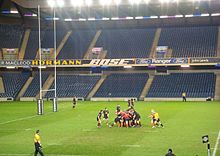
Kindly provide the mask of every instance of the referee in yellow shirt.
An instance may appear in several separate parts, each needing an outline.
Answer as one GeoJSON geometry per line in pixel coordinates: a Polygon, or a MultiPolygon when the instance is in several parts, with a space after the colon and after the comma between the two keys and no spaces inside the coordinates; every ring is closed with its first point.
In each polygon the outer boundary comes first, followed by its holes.
{"type": "Polygon", "coordinates": [[[41,156],[43,156],[43,153],[41,149],[42,147],[40,141],[40,134],[39,136],[40,131],[38,130],[37,130],[34,137],[35,151],[34,156],[38,156],[37,155],[39,152],[41,156]]]}

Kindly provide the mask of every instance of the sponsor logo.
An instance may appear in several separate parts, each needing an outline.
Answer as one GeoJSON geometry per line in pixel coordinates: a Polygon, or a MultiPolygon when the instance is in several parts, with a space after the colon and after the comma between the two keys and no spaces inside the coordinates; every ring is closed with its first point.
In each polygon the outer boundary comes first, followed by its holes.
{"type": "Polygon", "coordinates": [[[134,64],[134,60],[132,59],[92,59],[89,64],[89,65],[98,66],[105,66],[109,65],[107,66],[112,66],[119,65],[119,66],[121,65],[134,64]]]}

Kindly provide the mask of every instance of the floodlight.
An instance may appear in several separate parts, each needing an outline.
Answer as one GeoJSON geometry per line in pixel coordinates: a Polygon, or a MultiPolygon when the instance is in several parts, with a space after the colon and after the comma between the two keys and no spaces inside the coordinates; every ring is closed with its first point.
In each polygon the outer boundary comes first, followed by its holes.
{"type": "Polygon", "coordinates": [[[107,17],[103,17],[102,20],[109,20],[111,19],[107,17]]]}
{"type": "Polygon", "coordinates": [[[93,17],[91,17],[87,19],[89,20],[87,21],[93,21],[97,20],[93,17]]]}
{"type": "Polygon", "coordinates": [[[88,6],[91,6],[93,2],[92,0],[85,0],[85,4],[88,6]]]}
{"type": "Polygon", "coordinates": [[[135,0],[129,0],[129,2],[132,6],[135,2],[135,0]]]}
{"type": "Polygon", "coordinates": [[[139,5],[141,1],[142,0],[134,0],[134,3],[137,5],[139,5]]]}
{"type": "Polygon", "coordinates": [[[171,1],[169,0],[159,0],[161,4],[162,3],[169,3],[171,1]]]}
{"type": "Polygon", "coordinates": [[[211,16],[220,16],[220,13],[212,13],[211,16]]]}
{"type": "Polygon", "coordinates": [[[71,0],[71,4],[75,7],[81,7],[83,4],[83,0],[71,0]]]}
{"type": "Polygon", "coordinates": [[[15,14],[19,13],[18,12],[17,10],[11,10],[10,13],[15,14]]]}
{"type": "Polygon", "coordinates": [[[114,0],[114,2],[117,6],[118,5],[121,3],[121,0],[114,0]]]}
{"type": "Polygon", "coordinates": [[[56,0],[56,2],[57,6],[62,7],[64,6],[64,1],[62,0],[56,0]]]}
{"type": "Polygon", "coordinates": [[[176,18],[180,18],[184,16],[183,15],[175,15],[176,18]]]}
{"type": "Polygon", "coordinates": [[[203,17],[208,16],[210,15],[207,13],[205,13],[200,15],[203,17]]]}
{"type": "Polygon", "coordinates": [[[144,1],[147,5],[148,4],[150,0],[146,0],[144,1]]]}
{"type": "Polygon", "coordinates": [[[145,17],[141,16],[137,16],[137,17],[134,18],[136,19],[143,19],[145,17]]]}
{"type": "Polygon", "coordinates": [[[82,21],[86,21],[86,19],[84,18],[80,18],[77,20],[82,21]]]}
{"type": "Polygon", "coordinates": [[[47,0],[47,2],[50,7],[54,7],[55,5],[55,1],[53,0],[47,0]]]}
{"type": "Polygon", "coordinates": [[[72,19],[68,18],[66,19],[63,20],[65,21],[72,21],[72,19]]]}
{"type": "Polygon", "coordinates": [[[106,5],[110,5],[112,1],[110,0],[99,0],[99,3],[104,6],[106,5]]]}
{"type": "Polygon", "coordinates": [[[112,17],[111,20],[119,20],[119,17],[112,17]]]}
{"type": "Polygon", "coordinates": [[[125,18],[128,20],[134,19],[134,17],[131,17],[129,16],[125,18]]]}

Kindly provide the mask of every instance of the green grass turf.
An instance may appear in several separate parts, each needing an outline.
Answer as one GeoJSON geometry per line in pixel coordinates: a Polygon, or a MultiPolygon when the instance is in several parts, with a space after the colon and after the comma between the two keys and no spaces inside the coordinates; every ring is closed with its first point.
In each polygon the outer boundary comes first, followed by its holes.
{"type": "MultiPolygon", "coordinates": [[[[117,104],[120,104],[122,109],[126,109],[126,102],[78,102],[76,109],[72,109],[72,102],[59,102],[59,111],[55,113],[52,110],[52,104],[49,102],[45,102],[44,111],[45,114],[41,116],[36,115],[36,102],[0,102],[0,156],[5,155],[19,155],[17,154],[33,155],[34,149],[33,138],[36,130],[40,128],[41,134],[41,140],[43,147],[43,151],[45,155],[78,155],[101,156],[161,156],[166,154],[168,148],[172,148],[174,152],[177,156],[207,156],[206,145],[202,143],[202,136],[208,134],[210,138],[211,147],[214,148],[220,127],[220,102],[136,102],[135,108],[141,115],[143,127],[139,128],[118,128],[116,127],[110,128],[103,124],[99,130],[96,126],[96,118],[98,111],[107,107],[110,111],[110,122],[115,118],[114,112],[117,104]],[[160,128],[152,129],[150,126],[150,119],[148,118],[151,109],[155,109],[160,115],[160,117],[166,128],[160,128]]],[[[220,156],[220,151],[218,148],[216,156],[220,156]]]]}

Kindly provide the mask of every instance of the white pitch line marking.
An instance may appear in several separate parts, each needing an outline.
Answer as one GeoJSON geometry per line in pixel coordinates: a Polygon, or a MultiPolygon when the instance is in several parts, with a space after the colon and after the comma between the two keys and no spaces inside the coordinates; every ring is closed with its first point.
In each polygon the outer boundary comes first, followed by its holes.
{"type": "Polygon", "coordinates": [[[17,119],[4,122],[0,123],[0,125],[6,124],[18,121],[20,121],[33,118],[39,116],[37,115],[33,115],[35,116],[31,116],[17,119]]]}
{"type": "Polygon", "coordinates": [[[212,156],[216,156],[216,151],[217,151],[220,138],[220,129],[218,135],[218,136],[216,140],[216,142],[212,156]]]}
{"type": "MultiPolygon", "coordinates": [[[[33,115],[35,116],[30,116],[22,118],[20,118],[13,120],[8,121],[0,123],[0,125],[2,125],[14,122],[19,121],[20,121],[33,118],[40,116],[38,115],[33,115]]],[[[44,114],[46,115],[53,113],[52,112],[48,113],[44,114]]]]}
{"type": "Polygon", "coordinates": [[[122,145],[120,146],[127,147],[140,147],[140,145],[122,145]]]}

